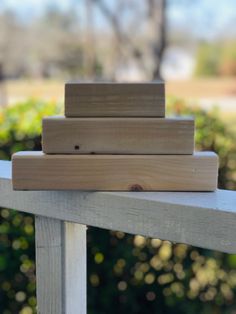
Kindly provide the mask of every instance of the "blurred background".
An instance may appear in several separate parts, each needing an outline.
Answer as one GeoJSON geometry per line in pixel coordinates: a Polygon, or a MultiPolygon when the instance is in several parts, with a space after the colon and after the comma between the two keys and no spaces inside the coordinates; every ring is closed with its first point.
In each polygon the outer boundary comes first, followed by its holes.
{"type": "MultiPolygon", "coordinates": [[[[147,81],[161,78],[166,81],[167,105],[168,114],[194,115],[196,119],[196,148],[202,150],[214,150],[220,155],[219,188],[236,190],[236,0],[217,1],[213,0],[74,0],[1,0],[0,5],[0,159],[10,159],[12,153],[21,150],[41,150],[41,120],[44,116],[63,113],[64,82],[71,79],[86,80],[133,81],[147,81]]],[[[236,256],[164,241],[129,235],[119,232],[88,228],[88,314],[125,313],[171,313],[236,314],[236,256]]],[[[33,216],[2,208],[0,212],[0,313],[5,314],[17,313],[24,314],[36,313],[34,230],[33,216]]]]}

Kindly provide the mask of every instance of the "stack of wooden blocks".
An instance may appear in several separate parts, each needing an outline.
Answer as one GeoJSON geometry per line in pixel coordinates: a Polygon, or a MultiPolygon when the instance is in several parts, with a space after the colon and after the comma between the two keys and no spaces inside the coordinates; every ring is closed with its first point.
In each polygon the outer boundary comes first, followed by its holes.
{"type": "Polygon", "coordinates": [[[43,127],[42,142],[43,152],[21,152],[13,155],[13,188],[17,190],[74,190],[139,191],[213,191],[217,188],[218,157],[212,152],[194,152],[194,120],[187,118],[165,118],[165,88],[163,82],[141,84],[84,83],[66,83],[65,90],[65,116],[59,117],[50,117],[43,119],[43,127]]]}

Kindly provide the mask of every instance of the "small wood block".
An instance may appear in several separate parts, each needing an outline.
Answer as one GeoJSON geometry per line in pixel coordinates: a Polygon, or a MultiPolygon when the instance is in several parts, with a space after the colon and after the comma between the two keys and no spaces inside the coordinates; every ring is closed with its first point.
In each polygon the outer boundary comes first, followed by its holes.
{"type": "Polygon", "coordinates": [[[40,152],[21,152],[13,155],[13,188],[16,190],[87,190],[110,191],[212,191],[216,189],[217,185],[218,159],[216,154],[209,152],[196,153],[193,155],[47,155],[40,152]]]}
{"type": "Polygon", "coordinates": [[[70,82],[65,85],[65,115],[68,117],[107,117],[105,116],[113,117],[117,116],[122,117],[136,117],[140,116],[153,117],[165,117],[165,89],[164,82],[158,81],[159,82],[145,83],[88,83],[70,82]]]}
{"type": "Polygon", "coordinates": [[[192,154],[194,149],[194,119],[188,119],[144,118],[76,118],[50,117],[43,120],[43,133],[42,137],[43,149],[44,153],[65,154],[89,154],[91,153],[104,154],[192,154]]]}

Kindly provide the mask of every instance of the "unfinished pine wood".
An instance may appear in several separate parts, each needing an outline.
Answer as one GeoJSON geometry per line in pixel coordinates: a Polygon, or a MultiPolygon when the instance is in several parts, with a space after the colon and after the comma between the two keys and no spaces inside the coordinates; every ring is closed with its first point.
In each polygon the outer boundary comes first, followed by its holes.
{"type": "Polygon", "coordinates": [[[70,82],[65,85],[65,115],[68,117],[106,117],[108,116],[113,117],[117,116],[122,117],[136,117],[140,116],[153,117],[165,117],[165,93],[164,82],[158,81],[159,82],[143,83],[90,83],[70,82]]]}
{"type": "Polygon", "coordinates": [[[130,190],[137,191],[212,191],[216,189],[217,185],[217,179],[218,157],[213,153],[208,152],[196,153],[193,155],[46,155],[41,152],[22,152],[13,155],[13,188],[16,190],[89,190],[126,191],[130,190]]]}
{"type": "Polygon", "coordinates": [[[37,306],[39,314],[73,314],[75,313],[82,314],[86,313],[86,235],[86,226],[45,217],[35,216],[36,246],[36,260],[37,292],[37,306]]]}
{"type": "Polygon", "coordinates": [[[43,150],[46,153],[69,154],[88,154],[92,153],[105,154],[193,154],[194,148],[194,119],[189,119],[175,118],[171,119],[159,118],[76,118],[50,117],[43,120],[43,134],[42,138],[43,150]]]}

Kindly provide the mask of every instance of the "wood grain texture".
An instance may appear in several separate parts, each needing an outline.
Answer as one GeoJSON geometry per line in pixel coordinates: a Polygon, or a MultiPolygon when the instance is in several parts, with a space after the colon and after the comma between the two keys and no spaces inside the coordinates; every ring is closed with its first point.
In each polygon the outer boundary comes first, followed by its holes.
{"type": "Polygon", "coordinates": [[[86,314],[86,230],[86,226],[45,217],[35,216],[36,242],[36,260],[37,292],[37,305],[39,314],[72,314],[76,313],[81,314],[86,314]]]}
{"type": "Polygon", "coordinates": [[[47,155],[40,152],[21,152],[13,155],[13,188],[16,190],[87,190],[120,191],[135,190],[142,191],[213,191],[217,188],[218,158],[214,153],[204,152],[191,155],[47,155]]]}
{"type": "Polygon", "coordinates": [[[108,116],[113,117],[117,116],[122,117],[136,117],[140,116],[155,117],[165,117],[165,91],[164,82],[160,81],[159,82],[145,83],[88,83],[70,82],[65,85],[65,115],[68,117],[106,117],[108,116]]]}
{"type": "Polygon", "coordinates": [[[105,154],[193,154],[194,148],[194,119],[180,119],[174,118],[170,119],[160,118],[76,118],[50,117],[43,119],[43,127],[42,144],[44,153],[63,154],[88,154],[92,153],[105,154]]]}
{"type": "Polygon", "coordinates": [[[177,242],[220,251],[230,253],[236,253],[236,191],[217,190],[214,192],[93,192],[71,191],[14,191],[12,188],[12,178],[11,171],[12,163],[8,161],[0,161],[0,207],[10,208],[29,213],[77,223],[84,224],[110,230],[114,230],[177,242]]]}

